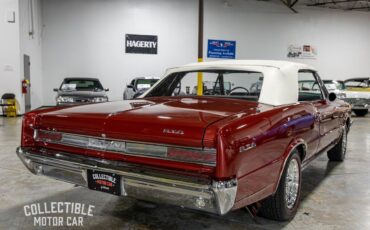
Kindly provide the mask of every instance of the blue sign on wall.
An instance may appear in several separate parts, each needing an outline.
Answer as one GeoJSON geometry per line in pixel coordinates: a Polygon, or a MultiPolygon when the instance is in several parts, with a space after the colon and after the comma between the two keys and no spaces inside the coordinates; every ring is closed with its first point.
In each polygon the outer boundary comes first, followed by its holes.
{"type": "Polygon", "coordinates": [[[235,59],[236,47],[236,41],[217,40],[213,40],[209,39],[208,42],[208,46],[207,57],[210,58],[216,58],[231,59],[235,59]]]}

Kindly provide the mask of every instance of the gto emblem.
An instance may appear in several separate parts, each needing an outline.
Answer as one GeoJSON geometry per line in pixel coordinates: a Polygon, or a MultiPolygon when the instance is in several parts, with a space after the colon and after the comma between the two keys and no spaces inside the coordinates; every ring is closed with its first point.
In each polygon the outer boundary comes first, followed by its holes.
{"type": "Polygon", "coordinates": [[[249,150],[255,147],[256,147],[256,143],[255,142],[251,142],[253,143],[247,144],[245,145],[240,147],[239,150],[239,152],[244,152],[249,150]]]}
{"type": "Polygon", "coordinates": [[[184,135],[184,131],[182,130],[167,129],[163,129],[163,133],[170,134],[180,135],[184,135]]]}

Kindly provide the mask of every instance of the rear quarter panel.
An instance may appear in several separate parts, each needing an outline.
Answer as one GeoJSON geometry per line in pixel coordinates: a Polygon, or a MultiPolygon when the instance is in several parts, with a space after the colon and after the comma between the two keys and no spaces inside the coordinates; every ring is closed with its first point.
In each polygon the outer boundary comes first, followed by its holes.
{"type": "Polygon", "coordinates": [[[289,152],[289,147],[300,143],[307,146],[307,151],[312,154],[316,151],[319,135],[319,128],[314,116],[315,110],[311,104],[295,104],[293,105],[277,107],[261,106],[255,114],[247,116],[240,115],[232,120],[222,120],[221,122],[213,124],[211,128],[218,129],[218,156],[216,170],[215,174],[217,178],[229,178],[236,177],[238,180],[237,202],[236,207],[241,207],[259,200],[273,193],[279,180],[283,167],[284,161],[289,152]]]}

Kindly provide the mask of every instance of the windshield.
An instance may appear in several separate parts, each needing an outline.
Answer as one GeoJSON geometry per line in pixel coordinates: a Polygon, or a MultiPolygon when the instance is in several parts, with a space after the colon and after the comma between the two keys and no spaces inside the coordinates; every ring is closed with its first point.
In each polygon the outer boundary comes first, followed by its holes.
{"type": "Polygon", "coordinates": [[[138,79],[136,82],[136,88],[139,89],[147,89],[154,85],[159,79],[138,79]]]}
{"type": "Polygon", "coordinates": [[[101,84],[98,80],[88,79],[65,79],[60,88],[63,91],[71,91],[75,90],[82,91],[102,91],[103,89],[102,85],[101,84]]]}
{"type": "Polygon", "coordinates": [[[327,89],[330,90],[336,90],[337,88],[335,84],[333,83],[326,83],[324,84],[327,89]]]}
{"type": "Polygon", "coordinates": [[[328,90],[344,90],[345,88],[345,86],[343,82],[338,81],[324,80],[324,84],[328,90]]]}
{"type": "Polygon", "coordinates": [[[369,84],[369,80],[348,80],[350,81],[346,81],[345,84],[346,88],[366,88],[370,87],[369,84]]]}
{"type": "Polygon", "coordinates": [[[251,100],[258,101],[263,82],[263,74],[259,72],[246,72],[238,71],[216,70],[208,70],[210,71],[199,72],[195,71],[174,73],[168,76],[158,85],[148,93],[147,97],[168,96],[193,96],[197,95],[198,89],[198,75],[202,74],[203,95],[208,96],[218,96],[251,100]]]}
{"type": "Polygon", "coordinates": [[[320,89],[318,84],[313,80],[301,80],[298,82],[299,88],[299,90],[304,91],[319,91],[320,89]]]}

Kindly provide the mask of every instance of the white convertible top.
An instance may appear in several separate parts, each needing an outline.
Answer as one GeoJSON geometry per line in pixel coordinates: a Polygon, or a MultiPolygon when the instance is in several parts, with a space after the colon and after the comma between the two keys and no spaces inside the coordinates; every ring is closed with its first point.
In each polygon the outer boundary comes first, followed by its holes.
{"type": "MultiPolygon", "coordinates": [[[[298,102],[298,70],[308,70],[317,71],[313,68],[305,64],[285,61],[259,60],[224,60],[222,61],[218,61],[195,63],[188,64],[181,67],[172,68],[168,69],[165,75],[166,76],[176,72],[207,70],[233,70],[248,71],[261,72],[264,76],[263,82],[259,99],[260,104],[261,103],[277,106],[279,105],[290,104],[298,102]]],[[[164,78],[158,82],[155,85],[159,84],[164,78]]],[[[150,90],[143,95],[144,97],[150,90]]]]}
{"type": "Polygon", "coordinates": [[[221,65],[230,66],[253,66],[272,67],[281,69],[296,66],[300,66],[300,68],[313,70],[315,69],[310,66],[305,64],[293,62],[276,60],[223,60],[221,61],[216,61],[202,62],[192,63],[185,65],[181,67],[176,67],[176,69],[184,67],[196,67],[203,66],[216,67],[221,65]]]}

